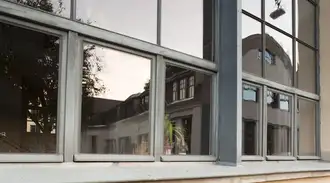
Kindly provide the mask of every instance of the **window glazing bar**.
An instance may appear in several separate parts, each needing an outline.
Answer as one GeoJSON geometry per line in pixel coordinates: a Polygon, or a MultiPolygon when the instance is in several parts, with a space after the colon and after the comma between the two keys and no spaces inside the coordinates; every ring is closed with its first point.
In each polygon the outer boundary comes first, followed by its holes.
{"type": "Polygon", "coordinates": [[[50,163],[55,162],[53,163],[59,162],[63,162],[63,155],[57,154],[28,154],[24,153],[20,154],[10,153],[12,154],[1,154],[0,157],[0,162],[5,163],[11,163],[15,162],[26,163],[35,163],[48,162],[50,163]]]}
{"type": "Polygon", "coordinates": [[[216,157],[215,156],[201,155],[166,155],[162,156],[161,157],[161,161],[166,162],[214,162],[216,161],[216,157]]]}
{"type": "Polygon", "coordinates": [[[99,28],[91,26],[75,21],[70,20],[65,18],[42,12],[38,11],[16,4],[4,1],[0,1],[0,12],[14,16],[43,24],[54,27],[66,30],[70,30],[78,33],[84,35],[108,42],[117,44],[149,53],[160,55],[177,60],[179,60],[184,63],[207,69],[213,71],[218,71],[215,63],[189,55],[173,50],[166,48],[150,43],[133,38],[109,31],[99,28]]]}
{"type": "Polygon", "coordinates": [[[298,158],[296,159],[303,160],[318,160],[322,159],[318,156],[298,156],[298,158]]]}
{"type": "Polygon", "coordinates": [[[150,162],[154,161],[154,157],[150,155],[128,155],[104,154],[78,154],[74,155],[74,161],[89,162],[150,162]]]}
{"type": "Polygon", "coordinates": [[[303,91],[299,89],[284,85],[262,78],[247,73],[243,73],[243,79],[251,82],[258,83],[263,85],[267,85],[269,87],[283,91],[291,93],[295,93],[299,95],[300,96],[304,96],[304,97],[316,100],[319,100],[320,97],[316,94],[303,91]]]}
{"type": "Polygon", "coordinates": [[[296,160],[296,158],[292,156],[266,156],[266,159],[272,161],[291,161],[296,160]]]}
{"type": "Polygon", "coordinates": [[[261,156],[242,156],[242,161],[261,161],[265,160],[265,158],[261,156]]]}

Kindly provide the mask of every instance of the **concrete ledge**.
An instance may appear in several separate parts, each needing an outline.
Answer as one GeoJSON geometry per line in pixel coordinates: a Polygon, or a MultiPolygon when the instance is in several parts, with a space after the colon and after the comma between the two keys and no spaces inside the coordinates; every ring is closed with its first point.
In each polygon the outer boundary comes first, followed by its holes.
{"type": "Polygon", "coordinates": [[[291,178],[293,179],[316,176],[330,176],[330,163],[311,161],[295,161],[291,162],[246,162],[237,167],[216,165],[212,163],[167,163],[163,162],[147,163],[70,163],[48,164],[0,164],[0,177],[7,182],[16,183],[26,182],[43,183],[63,183],[112,182],[143,181],[155,181],[174,180],[193,179],[236,178],[240,177],[248,182],[252,182],[275,180],[279,180],[283,175],[276,179],[274,178],[279,174],[285,174],[286,179],[291,178]],[[250,178],[254,181],[249,181],[250,178]],[[275,174],[272,176],[268,175],[275,174]],[[273,177],[272,179],[268,177],[273,177]]]}

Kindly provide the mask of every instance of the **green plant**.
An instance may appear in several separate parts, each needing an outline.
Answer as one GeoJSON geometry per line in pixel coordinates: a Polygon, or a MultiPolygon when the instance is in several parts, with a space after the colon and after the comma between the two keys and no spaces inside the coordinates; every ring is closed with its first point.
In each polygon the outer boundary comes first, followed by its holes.
{"type": "Polygon", "coordinates": [[[175,142],[177,146],[181,147],[183,146],[186,150],[185,138],[184,140],[185,134],[185,130],[183,127],[179,126],[175,126],[171,120],[169,119],[169,115],[167,114],[165,115],[164,124],[164,144],[165,148],[167,146],[173,147],[173,140],[175,139],[175,142]],[[174,136],[174,139],[173,138],[174,136]]]}

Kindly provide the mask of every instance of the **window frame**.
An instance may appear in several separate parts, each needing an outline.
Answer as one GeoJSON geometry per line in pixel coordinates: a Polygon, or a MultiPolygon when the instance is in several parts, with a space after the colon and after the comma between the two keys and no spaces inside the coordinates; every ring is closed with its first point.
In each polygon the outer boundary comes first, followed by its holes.
{"type": "Polygon", "coordinates": [[[76,65],[78,74],[74,77],[79,78],[77,86],[79,87],[74,91],[80,94],[75,101],[75,106],[79,108],[75,113],[75,128],[76,126],[74,137],[74,153],[73,157],[75,162],[150,162],[155,161],[154,152],[153,153],[154,145],[154,140],[152,137],[154,136],[155,114],[155,107],[152,102],[155,101],[155,81],[156,75],[155,71],[156,63],[156,57],[151,54],[149,54],[130,49],[115,45],[111,43],[99,41],[87,37],[81,36],[77,36],[78,50],[78,55],[75,61],[80,63],[76,65]],[[81,114],[82,100],[81,95],[82,89],[82,85],[81,81],[82,77],[83,51],[83,47],[84,43],[91,44],[102,47],[133,55],[138,57],[142,57],[146,59],[150,60],[150,92],[148,101],[149,109],[148,115],[150,123],[149,148],[149,155],[120,154],[98,154],[82,153],[80,152],[81,142],[81,114]]]}
{"type": "Polygon", "coordinates": [[[29,30],[41,33],[58,37],[60,42],[59,47],[59,65],[58,76],[59,74],[58,83],[57,115],[56,136],[56,153],[0,153],[0,162],[10,163],[17,162],[31,163],[36,162],[64,162],[64,146],[63,139],[64,141],[65,111],[65,102],[66,84],[67,75],[66,77],[67,67],[67,43],[68,37],[66,32],[53,29],[24,21],[18,20],[4,15],[0,15],[0,22],[4,24],[15,26],[15,27],[29,30]]]}

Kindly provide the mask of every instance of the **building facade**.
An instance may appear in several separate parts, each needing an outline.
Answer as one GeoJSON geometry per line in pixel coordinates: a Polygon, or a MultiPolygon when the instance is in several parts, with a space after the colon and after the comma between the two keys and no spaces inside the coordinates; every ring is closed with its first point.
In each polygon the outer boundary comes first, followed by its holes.
{"type": "Polygon", "coordinates": [[[100,0],[0,0],[0,177],[7,182],[152,182],[329,182],[330,176],[329,113],[330,100],[327,94],[330,90],[328,52],[330,37],[330,25],[327,20],[330,15],[330,1],[326,0],[100,0]]]}

